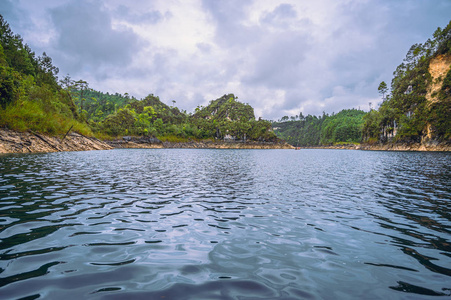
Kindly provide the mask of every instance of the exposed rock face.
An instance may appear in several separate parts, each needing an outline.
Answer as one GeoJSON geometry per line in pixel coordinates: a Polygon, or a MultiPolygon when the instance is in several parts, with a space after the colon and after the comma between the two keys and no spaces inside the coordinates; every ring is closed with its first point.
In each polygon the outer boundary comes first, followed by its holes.
{"type": "Polygon", "coordinates": [[[112,149],[113,148],[106,143],[94,138],[84,136],[74,132],[70,133],[64,138],[52,137],[37,133],[27,132],[18,132],[6,129],[0,129],[0,153],[26,153],[49,152],[75,151],[100,150],[112,149]]]}
{"type": "Polygon", "coordinates": [[[432,82],[429,86],[426,98],[429,102],[437,102],[439,99],[433,97],[434,92],[438,92],[441,88],[443,83],[443,80],[449,71],[451,67],[451,55],[439,55],[431,59],[429,66],[429,72],[432,77],[432,82]]]}
{"type": "MultiPolygon", "coordinates": [[[[444,78],[445,78],[451,67],[451,55],[439,55],[431,59],[428,70],[432,77],[432,81],[428,88],[426,96],[429,105],[440,101],[438,97],[433,97],[442,87],[444,78]]],[[[430,123],[427,123],[426,127],[424,131],[425,135],[423,136],[423,140],[428,141],[433,139],[433,131],[430,123]]]]}

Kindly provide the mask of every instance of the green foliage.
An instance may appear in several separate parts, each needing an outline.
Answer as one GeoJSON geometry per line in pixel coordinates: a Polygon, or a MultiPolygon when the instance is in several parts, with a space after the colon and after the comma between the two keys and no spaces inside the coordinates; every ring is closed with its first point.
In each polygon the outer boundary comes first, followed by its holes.
{"type": "Polygon", "coordinates": [[[18,99],[19,94],[18,94],[20,75],[11,68],[3,66],[0,66],[0,106],[4,108],[8,104],[13,102],[18,99]]]}
{"type": "Polygon", "coordinates": [[[388,89],[387,84],[383,81],[382,81],[379,86],[378,88],[378,92],[380,93],[383,98],[385,98],[385,94],[387,93],[388,89]]]}
{"type": "MultiPolygon", "coordinates": [[[[378,136],[380,131],[380,127],[379,124],[381,124],[381,113],[375,110],[372,110],[366,114],[363,118],[364,122],[363,127],[363,138],[365,141],[369,141],[369,139],[373,139],[378,136]]],[[[390,133],[393,131],[391,129],[390,133]]]]}
{"type": "MultiPolygon", "coordinates": [[[[90,123],[97,132],[113,136],[129,135],[146,136],[157,136],[165,141],[165,137],[180,141],[188,139],[222,139],[227,136],[235,140],[277,141],[277,138],[271,129],[271,122],[262,120],[256,121],[253,114],[253,109],[248,105],[237,102],[232,94],[210,102],[209,106],[197,109],[194,115],[190,116],[173,106],[169,107],[152,94],[141,100],[133,99],[113,113],[108,115],[102,121],[94,118],[89,119],[90,123]]],[[[100,109],[93,104],[96,111],[100,109]]]]}
{"type": "Polygon", "coordinates": [[[55,107],[50,108],[40,101],[19,101],[13,105],[9,105],[4,109],[0,109],[0,126],[6,126],[12,129],[20,131],[25,131],[30,130],[38,132],[45,133],[52,135],[61,135],[67,132],[72,125],[74,125],[73,130],[81,133],[85,135],[92,135],[91,129],[85,124],[79,122],[74,119],[68,118],[55,107]]]}
{"type": "Polygon", "coordinates": [[[56,76],[58,69],[52,65],[52,60],[44,52],[42,57],[37,57],[26,44],[24,45],[21,36],[13,34],[8,24],[0,14],[0,126],[8,127],[17,130],[31,130],[51,134],[63,134],[73,125],[75,130],[88,134],[92,134],[88,126],[77,121],[78,116],[76,107],[69,94],[58,85],[56,76]]]}
{"type": "Polygon", "coordinates": [[[132,134],[133,127],[135,120],[135,115],[134,111],[124,108],[125,109],[120,109],[114,114],[108,116],[105,120],[102,125],[105,132],[106,133],[113,136],[124,135],[132,134]]]}
{"type": "Polygon", "coordinates": [[[442,86],[439,92],[438,98],[441,100],[443,100],[451,98],[451,67],[450,69],[447,73],[443,81],[442,86]]]}
{"type": "Polygon", "coordinates": [[[137,99],[127,97],[120,94],[119,93],[111,94],[93,90],[87,87],[82,90],[83,86],[75,86],[71,88],[71,93],[77,106],[82,107],[87,113],[86,119],[90,122],[100,122],[106,119],[109,115],[113,114],[120,108],[122,108],[134,101],[137,99]]]}
{"type": "Polygon", "coordinates": [[[309,115],[305,118],[302,113],[298,116],[292,117],[292,121],[285,121],[289,119],[286,115],[280,120],[284,122],[276,122],[272,124],[276,135],[284,139],[293,146],[312,146],[327,145],[341,143],[357,143],[361,141],[362,133],[364,111],[352,109],[350,110],[343,110],[336,114],[331,116],[324,114],[320,117],[309,115]],[[299,121],[295,120],[299,117],[299,121]]]}
{"type": "Polygon", "coordinates": [[[269,121],[261,120],[256,121],[253,108],[249,104],[245,104],[238,102],[233,94],[227,94],[216,100],[211,101],[207,107],[198,107],[190,120],[197,128],[195,131],[195,137],[200,139],[209,138],[240,140],[253,140],[273,142],[278,139],[271,129],[271,124],[269,121]]]}
{"type": "Polygon", "coordinates": [[[249,104],[245,104],[238,102],[233,94],[227,94],[216,100],[210,101],[210,103],[207,107],[203,108],[197,109],[194,115],[194,118],[206,118],[216,120],[228,120],[233,122],[238,121],[249,121],[255,118],[253,108],[249,104]]]}
{"type": "Polygon", "coordinates": [[[451,97],[449,97],[444,100],[440,102],[435,102],[431,104],[429,110],[428,121],[430,125],[433,132],[438,140],[451,140],[451,97]]]}
{"type": "Polygon", "coordinates": [[[423,44],[415,44],[409,50],[404,60],[395,71],[391,86],[391,97],[380,106],[379,111],[372,111],[366,116],[363,131],[365,141],[377,141],[384,142],[388,141],[419,142],[426,133],[429,124],[433,133],[432,138],[439,140],[450,139],[451,135],[451,128],[449,118],[451,114],[450,106],[451,96],[451,71],[443,78],[442,86],[439,92],[432,96],[438,99],[429,104],[425,98],[429,87],[432,83],[432,78],[429,72],[430,60],[438,55],[451,55],[451,21],[445,29],[438,28],[431,39],[423,44]]]}
{"type": "Polygon", "coordinates": [[[362,137],[363,120],[364,112],[360,110],[353,109],[349,110],[343,110],[337,114],[327,117],[324,121],[322,125],[321,133],[321,137],[320,144],[331,144],[341,142],[357,143],[361,141],[362,137]]]}

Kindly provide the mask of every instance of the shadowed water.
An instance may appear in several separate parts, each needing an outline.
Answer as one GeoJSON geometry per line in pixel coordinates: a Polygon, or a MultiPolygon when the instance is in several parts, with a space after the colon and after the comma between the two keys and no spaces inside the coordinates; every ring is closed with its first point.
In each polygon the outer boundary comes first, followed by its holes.
{"type": "Polygon", "coordinates": [[[451,295],[451,155],[446,153],[371,152],[334,150],[232,150],[124,149],[124,150],[0,156],[0,299],[87,299],[421,299],[451,295]]]}

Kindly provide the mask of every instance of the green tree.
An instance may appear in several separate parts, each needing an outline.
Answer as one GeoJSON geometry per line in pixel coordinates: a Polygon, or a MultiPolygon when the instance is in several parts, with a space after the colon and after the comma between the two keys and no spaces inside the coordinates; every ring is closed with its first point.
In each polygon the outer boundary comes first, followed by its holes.
{"type": "Polygon", "coordinates": [[[80,105],[80,113],[82,113],[84,109],[84,105],[83,105],[86,100],[86,93],[89,89],[89,84],[85,81],[80,79],[74,83],[75,87],[78,91],[79,93],[79,97],[78,101],[80,105]]]}
{"type": "Polygon", "coordinates": [[[387,84],[383,81],[382,81],[379,86],[378,89],[379,94],[381,95],[384,100],[385,98],[385,94],[387,93],[388,89],[387,84]]]}

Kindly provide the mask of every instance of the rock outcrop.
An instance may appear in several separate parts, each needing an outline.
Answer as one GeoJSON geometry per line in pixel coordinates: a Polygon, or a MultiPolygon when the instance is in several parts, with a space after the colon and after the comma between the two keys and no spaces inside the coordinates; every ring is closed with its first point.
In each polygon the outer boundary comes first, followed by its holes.
{"type": "Polygon", "coordinates": [[[69,133],[64,138],[54,137],[32,132],[19,132],[7,129],[0,129],[0,153],[27,153],[50,152],[75,151],[100,150],[112,149],[112,147],[104,142],[95,138],[89,137],[73,132],[69,133]]]}
{"type": "Polygon", "coordinates": [[[426,99],[430,102],[435,102],[439,101],[438,98],[433,96],[436,93],[441,89],[443,84],[443,80],[449,71],[451,67],[451,55],[439,55],[431,59],[429,66],[429,73],[431,74],[432,80],[431,84],[428,86],[428,90],[426,95],[426,99]]]}

